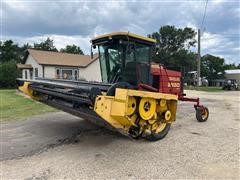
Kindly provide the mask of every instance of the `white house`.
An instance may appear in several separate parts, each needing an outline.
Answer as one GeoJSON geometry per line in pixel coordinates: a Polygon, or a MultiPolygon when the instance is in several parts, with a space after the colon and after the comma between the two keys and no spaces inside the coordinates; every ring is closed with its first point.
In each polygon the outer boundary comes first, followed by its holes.
{"type": "Polygon", "coordinates": [[[47,51],[28,49],[24,58],[25,64],[17,64],[17,68],[22,69],[22,78],[27,79],[34,79],[38,77],[44,78],[59,79],[85,80],[90,81],[94,81],[101,82],[101,73],[100,69],[99,58],[97,54],[94,55],[92,59],[90,55],[85,55],[73,54],[57,52],[47,51]]]}

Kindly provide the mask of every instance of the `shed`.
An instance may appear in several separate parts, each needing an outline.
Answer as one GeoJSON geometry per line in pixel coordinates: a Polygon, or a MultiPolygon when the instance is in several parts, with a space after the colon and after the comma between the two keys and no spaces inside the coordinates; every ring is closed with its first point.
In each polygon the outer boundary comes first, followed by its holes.
{"type": "Polygon", "coordinates": [[[239,86],[240,84],[240,69],[235,69],[231,70],[225,70],[225,78],[228,79],[236,79],[236,80],[239,86]]]}

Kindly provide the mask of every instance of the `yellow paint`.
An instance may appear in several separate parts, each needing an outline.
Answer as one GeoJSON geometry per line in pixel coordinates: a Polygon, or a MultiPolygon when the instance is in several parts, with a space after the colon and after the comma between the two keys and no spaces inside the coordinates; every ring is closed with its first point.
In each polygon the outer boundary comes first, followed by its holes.
{"type": "Polygon", "coordinates": [[[165,113],[165,120],[168,121],[169,121],[171,117],[171,113],[168,109],[165,113]]]}
{"type": "Polygon", "coordinates": [[[165,99],[161,99],[160,102],[160,107],[165,107],[166,105],[166,100],[165,99]]]}
{"type": "Polygon", "coordinates": [[[94,111],[101,117],[115,128],[119,130],[119,129],[124,130],[127,135],[130,126],[139,126],[144,132],[148,133],[154,130],[154,132],[159,132],[163,130],[166,126],[166,121],[169,123],[174,122],[176,117],[177,99],[177,95],[159,93],[144,91],[125,89],[121,89],[117,88],[116,91],[115,96],[98,96],[95,102],[94,111]],[[151,104],[150,105],[149,111],[146,111],[144,105],[146,105],[146,102],[151,104]],[[129,106],[134,103],[141,102],[133,108],[129,106]],[[162,105],[163,107],[159,106],[162,105]]]}
{"type": "Polygon", "coordinates": [[[167,106],[169,111],[171,112],[171,116],[169,121],[167,122],[172,122],[176,120],[176,117],[177,105],[176,101],[171,100],[167,102],[167,106]]]}
{"type": "Polygon", "coordinates": [[[158,133],[162,131],[163,131],[167,124],[168,123],[160,122],[159,123],[155,123],[152,127],[152,131],[156,132],[154,133],[158,133]]]}
{"type": "Polygon", "coordinates": [[[115,128],[118,129],[125,129],[126,124],[131,125],[131,122],[125,116],[125,112],[124,114],[125,108],[125,103],[126,102],[117,100],[113,97],[109,96],[98,96],[95,102],[94,111],[115,128]]]}
{"type": "Polygon", "coordinates": [[[178,100],[178,96],[176,95],[163,93],[153,92],[146,91],[132,90],[125,90],[127,91],[127,95],[130,96],[136,96],[150,98],[158,99],[173,100],[178,100]]]}
{"type": "Polygon", "coordinates": [[[127,115],[131,115],[135,112],[136,108],[136,99],[134,97],[130,96],[128,98],[127,111],[127,115]]]}
{"type": "Polygon", "coordinates": [[[110,38],[114,36],[128,36],[133,38],[138,39],[152,43],[156,43],[156,40],[151,38],[146,37],[131,33],[127,32],[115,32],[111,33],[99,36],[91,40],[93,41],[103,38],[110,38]]]}
{"type": "Polygon", "coordinates": [[[156,111],[156,100],[152,98],[143,98],[140,100],[139,107],[139,113],[142,119],[147,120],[153,119],[152,118],[154,115],[156,111]]]}
{"type": "Polygon", "coordinates": [[[18,89],[25,94],[31,97],[31,98],[35,97],[33,95],[33,90],[30,89],[29,86],[30,83],[28,82],[24,82],[23,86],[19,86],[18,89]]]}
{"type": "Polygon", "coordinates": [[[148,123],[152,125],[153,124],[156,122],[156,119],[151,119],[153,120],[148,120],[148,123]]]}
{"type": "Polygon", "coordinates": [[[29,87],[30,83],[30,82],[25,81],[23,85],[24,86],[19,86],[18,89],[25,94],[31,98],[35,100],[39,100],[41,98],[38,96],[34,95],[33,90],[29,87]]]}
{"type": "Polygon", "coordinates": [[[133,125],[135,125],[135,123],[138,117],[136,113],[134,114],[130,117],[130,119],[133,125]]]}

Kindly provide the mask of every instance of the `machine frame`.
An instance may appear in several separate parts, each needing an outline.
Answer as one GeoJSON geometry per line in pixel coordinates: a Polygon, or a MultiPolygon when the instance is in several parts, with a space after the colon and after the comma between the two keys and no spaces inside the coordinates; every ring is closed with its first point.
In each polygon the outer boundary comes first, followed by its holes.
{"type": "Polygon", "coordinates": [[[183,91],[182,77],[181,72],[170,70],[161,65],[152,63],[152,54],[156,41],[150,38],[144,37],[127,32],[117,32],[104,35],[92,39],[92,47],[95,48],[98,46],[99,50],[101,69],[103,82],[74,81],[66,80],[46,79],[40,78],[33,80],[17,79],[17,83],[20,90],[29,96],[34,99],[72,114],[89,120],[99,125],[118,131],[123,134],[135,138],[143,137],[149,140],[154,141],[164,138],[167,134],[171,125],[176,119],[177,104],[178,100],[196,102],[194,106],[196,110],[196,117],[199,122],[203,122],[207,120],[209,115],[208,109],[200,104],[199,98],[187,98],[183,91]]]}

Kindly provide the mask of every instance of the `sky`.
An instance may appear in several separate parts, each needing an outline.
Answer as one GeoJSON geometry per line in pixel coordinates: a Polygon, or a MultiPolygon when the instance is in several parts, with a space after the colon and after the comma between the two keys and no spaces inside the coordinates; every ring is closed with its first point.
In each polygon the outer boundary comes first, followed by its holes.
{"type": "MultiPolygon", "coordinates": [[[[90,53],[90,39],[99,35],[116,31],[127,31],[145,36],[158,31],[161,26],[168,25],[173,25],[179,28],[190,27],[196,30],[201,27],[201,55],[208,54],[216,55],[225,59],[227,63],[240,63],[240,1],[236,0],[209,0],[207,4],[206,12],[203,26],[201,26],[203,19],[206,2],[206,0],[178,0],[155,0],[143,1],[139,0],[103,1],[90,0],[86,1],[46,0],[1,0],[1,10],[0,14],[1,24],[1,40],[12,39],[20,45],[27,43],[40,42],[49,37],[54,40],[54,45],[59,49],[64,47],[68,44],[74,44],[80,46],[86,55],[90,53]]],[[[197,48],[193,48],[192,51],[197,52],[197,48]]]]}

